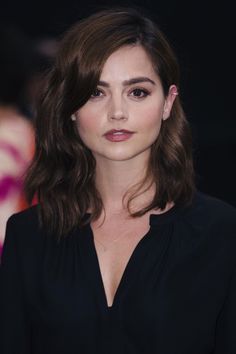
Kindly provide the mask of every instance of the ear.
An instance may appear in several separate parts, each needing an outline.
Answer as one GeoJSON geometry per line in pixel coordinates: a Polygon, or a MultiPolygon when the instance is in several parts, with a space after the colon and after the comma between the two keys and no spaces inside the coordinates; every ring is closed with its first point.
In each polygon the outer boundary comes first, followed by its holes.
{"type": "Polygon", "coordinates": [[[163,114],[163,118],[161,119],[165,120],[169,118],[173,104],[178,94],[178,90],[176,85],[171,85],[169,89],[169,91],[167,97],[166,96],[164,105],[163,114]]]}

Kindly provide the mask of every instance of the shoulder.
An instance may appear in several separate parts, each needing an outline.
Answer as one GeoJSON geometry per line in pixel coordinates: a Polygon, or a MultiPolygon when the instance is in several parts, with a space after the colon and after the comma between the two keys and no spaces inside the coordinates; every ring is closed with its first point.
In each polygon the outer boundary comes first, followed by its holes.
{"type": "Polygon", "coordinates": [[[8,219],[5,238],[3,246],[2,259],[9,257],[14,254],[21,258],[22,260],[31,257],[36,254],[34,250],[40,248],[43,239],[38,216],[39,212],[39,206],[37,205],[14,214],[8,219]]]}
{"type": "Polygon", "coordinates": [[[224,201],[198,191],[195,195],[191,207],[190,205],[188,216],[194,218],[200,222],[202,220],[206,225],[215,224],[219,225],[220,224],[236,226],[236,208],[224,201]]]}
{"type": "Polygon", "coordinates": [[[39,216],[39,205],[36,205],[14,214],[9,218],[7,222],[6,233],[4,244],[12,240],[15,244],[19,244],[23,247],[28,244],[28,245],[40,238],[36,236],[41,233],[40,227],[39,216]]]}
{"type": "Polygon", "coordinates": [[[39,227],[39,211],[40,207],[39,205],[35,205],[33,206],[28,208],[24,210],[14,214],[8,219],[7,226],[11,228],[15,228],[19,230],[38,229],[39,227]]]}
{"type": "Polygon", "coordinates": [[[191,205],[181,209],[177,212],[178,216],[173,226],[173,243],[180,254],[184,253],[193,257],[195,255],[204,262],[204,257],[210,261],[212,267],[215,264],[220,264],[222,268],[226,269],[230,272],[234,269],[236,261],[235,255],[236,253],[236,209],[229,204],[219,199],[200,192],[196,192],[191,205]]]}
{"type": "Polygon", "coordinates": [[[200,240],[219,242],[221,245],[225,244],[232,245],[236,251],[236,208],[226,202],[219,199],[197,191],[190,206],[182,210],[182,214],[180,218],[182,227],[187,230],[188,237],[200,240]]]}

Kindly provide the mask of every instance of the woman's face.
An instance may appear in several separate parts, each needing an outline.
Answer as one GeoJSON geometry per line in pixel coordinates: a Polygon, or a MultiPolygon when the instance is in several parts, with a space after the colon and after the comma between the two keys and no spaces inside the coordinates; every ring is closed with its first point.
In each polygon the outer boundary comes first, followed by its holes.
{"type": "Polygon", "coordinates": [[[169,90],[168,96],[164,97],[163,91],[160,79],[153,69],[152,64],[144,49],[140,46],[125,46],[112,53],[105,63],[101,75],[99,84],[88,101],[75,114],[78,131],[81,138],[84,143],[91,151],[97,162],[110,160],[115,161],[126,161],[132,159],[146,159],[150,153],[151,146],[156,140],[159,134],[162,120],[168,119],[177,91],[176,86],[172,85],[169,90]]]}

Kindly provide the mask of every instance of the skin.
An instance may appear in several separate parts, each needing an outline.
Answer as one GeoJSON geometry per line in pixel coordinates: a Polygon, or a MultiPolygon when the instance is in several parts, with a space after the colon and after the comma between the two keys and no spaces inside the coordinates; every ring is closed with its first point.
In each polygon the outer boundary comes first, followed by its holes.
{"type": "MultiPolygon", "coordinates": [[[[165,98],[160,79],[154,70],[151,62],[144,49],[138,46],[125,46],[112,53],[105,63],[101,75],[99,84],[90,99],[75,114],[76,124],[81,138],[87,147],[91,150],[96,161],[96,185],[102,197],[105,209],[116,212],[123,209],[122,198],[127,189],[142,178],[145,172],[152,145],[158,137],[163,119],[168,119],[177,91],[175,84],[170,86],[168,94],[165,98]],[[110,129],[124,129],[134,132],[130,139],[120,142],[110,142],[103,136],[110,129]],[[142,77],[146,79],[136,83],[129,82],[129,80],[142,77]]],[[[150,190],[135,201],[137,209],[153,196],[153,190],[150,190]]]]}

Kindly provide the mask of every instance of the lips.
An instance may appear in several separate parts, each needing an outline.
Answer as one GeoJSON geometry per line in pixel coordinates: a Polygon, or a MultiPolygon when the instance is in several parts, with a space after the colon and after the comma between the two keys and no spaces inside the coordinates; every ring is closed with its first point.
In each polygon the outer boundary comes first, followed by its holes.
{"type": "Polygon", "coordinates": [[[127,140],[134,134],[134,132],[123,129],[112,129],[104,134],[104,137],[108,140],[114,142],[119,142],[127,140]]]}

